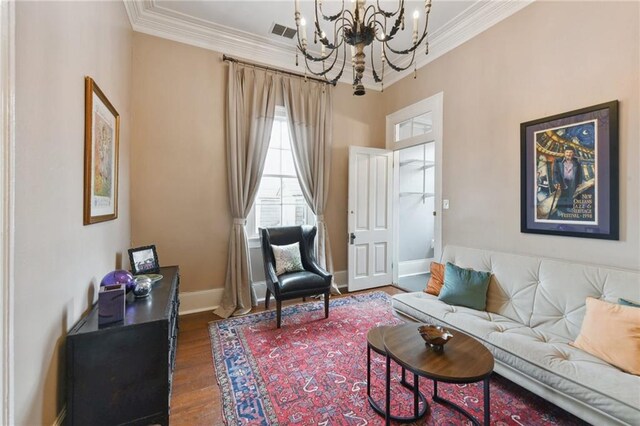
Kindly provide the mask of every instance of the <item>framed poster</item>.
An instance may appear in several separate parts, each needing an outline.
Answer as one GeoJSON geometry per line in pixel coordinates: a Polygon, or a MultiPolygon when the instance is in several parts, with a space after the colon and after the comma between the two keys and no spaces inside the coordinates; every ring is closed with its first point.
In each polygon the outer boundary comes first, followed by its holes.
{"type": "Polygon", "coordinates": [[[91,77],[85,77],[85,146],[84,169],[84,208],[83,221],[84,225],[116,219],[118,212],[118,160],[119,138],[119,114],[91,77]]]}
{"type": "Polygon", "coordinates": [[[521,232],[590,238],[619,240],[618,143],[618,100],[528,122],[521,124],[521,232]]]}

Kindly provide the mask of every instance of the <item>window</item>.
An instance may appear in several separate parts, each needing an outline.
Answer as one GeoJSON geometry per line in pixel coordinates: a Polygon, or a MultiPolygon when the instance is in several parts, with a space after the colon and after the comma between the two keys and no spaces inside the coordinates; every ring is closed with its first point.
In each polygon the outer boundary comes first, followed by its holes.
{"type": "Polygon", "coordinates": [[[305,200],[299,184],[295,168],[285,109],[278,106],[276,113],[264,168],[255,202],[247,222],[247,231],[250,238],[259,238],[258,228],[309,224],[313,223],[315,219],[305,200]]]}
{"type": "Polygon", "coordinates": [[[423,135],[430,132],[432,129],[432,116],[431,112],[428,112],[401,122],[395,125],[395,142],[413,137],[423,135]]]}

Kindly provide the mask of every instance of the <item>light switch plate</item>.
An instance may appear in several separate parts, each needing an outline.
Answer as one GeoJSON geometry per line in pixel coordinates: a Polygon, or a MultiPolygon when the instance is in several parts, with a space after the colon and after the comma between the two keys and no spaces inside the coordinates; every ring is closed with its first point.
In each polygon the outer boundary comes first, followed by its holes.
{"type": "Polygon", "coordinates": [[[443,209],[449,209],[449,201],[448,199],[444,199],[443,202],[443,209]]]}

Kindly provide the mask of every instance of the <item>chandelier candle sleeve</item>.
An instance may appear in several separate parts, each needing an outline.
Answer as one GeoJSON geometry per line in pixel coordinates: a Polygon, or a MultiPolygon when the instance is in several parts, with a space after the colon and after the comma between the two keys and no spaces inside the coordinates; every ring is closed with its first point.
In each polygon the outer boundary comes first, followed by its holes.
{"type": "Polygon", "coordinates": [[[314,44],[312,49],[307,43],[306,22],[302,15],[300,0],[294,0],[295,12],[294,16],[297,30],[297,48],[304,59],[306,69],[309,73],[335,85],[342,77],[350,61],[352,70],[354,95],[365,95],[364,80],[370,78],[383,87],[384,71],[385,63],[396,72],[405,71],[415,64],[415,52],[419,46],[424,45],[428,54],[427,32],[429,15],[431,8],[431,0],[425,0],[425,9],[424,24],[421,28],[421,15],[419,11],[414,12],[409,46],[401,47],[401,42],[397,39],[404,30],[405,12],[405,0],[397,0],[397,7],[389,10],[383,9],[379,2],[368,2],[364,0],[351,0],[351,5],[346,7],[344,2],[328,2],[325,9],[321,0],[315,0],[312,27],[314,44]],[[364,75],[369,67],[370,74],[364,75]],[[314,45],[319,41],[319,48],[314,45]]]}

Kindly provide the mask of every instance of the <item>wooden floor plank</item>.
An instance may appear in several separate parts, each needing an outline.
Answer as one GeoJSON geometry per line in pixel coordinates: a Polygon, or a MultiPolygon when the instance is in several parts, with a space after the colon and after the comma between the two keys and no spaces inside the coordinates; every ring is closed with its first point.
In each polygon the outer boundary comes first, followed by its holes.
{"type": "MultiPolygon", "coordinates": [[[[220,392],[214,372],[212,355],[207,323],[221,319],[211,312],[204,312],[181,316],[171,402],[170,424],[174,426],[189,425],[223,425],[222,410],[220,392]]],[[[404,292],[395,287],[387,286],[374,289],[378,291],[383,291],[391,295],[404,292]]],[[[252,309],[252,313],[265,311],[263,303],[252,309]]],[[[301,299],[283,303],[287,305],[301,303],[301,299]]],[[[270,307],[275,308],[273,300],[270,307]]]]}

